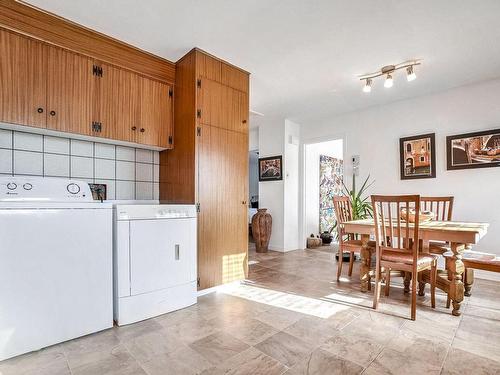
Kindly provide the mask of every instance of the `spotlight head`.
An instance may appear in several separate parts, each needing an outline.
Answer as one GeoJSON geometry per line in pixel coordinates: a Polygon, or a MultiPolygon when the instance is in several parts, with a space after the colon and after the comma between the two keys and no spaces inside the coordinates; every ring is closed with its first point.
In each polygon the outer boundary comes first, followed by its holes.
{"type": "Polygon", "coordinates": [[[416,79],[416,75],[414,71],[413,66],[410,66],[406,68],[407,74],[407,80],[408,82],[412,81],[416,79]]]}
{"type": "Polygon", "coordinates": [[[371,91],[372,81],[373,80],[369,78],[367,79],[366,80],[365,84],[363,88],[363,92],[368,93],[372,92],[371,91]]]}
{"type": "Polygon", "coordinates": [[[386,79],[384,83],[384,87],[387,88],[389,88],[393,86],[393,79],[391,74],[389,72],[386,77],[386,79]]]}

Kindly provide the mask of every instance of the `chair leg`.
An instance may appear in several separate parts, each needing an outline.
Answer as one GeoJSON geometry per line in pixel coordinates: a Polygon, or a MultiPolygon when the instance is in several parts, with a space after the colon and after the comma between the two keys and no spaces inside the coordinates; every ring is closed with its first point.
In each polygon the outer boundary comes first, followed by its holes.
{"type": "Polygon", "coordinates": [[[343,255],[343,253],[340,247],[339,246],[338,256],[337,273],[337,282],[338,280],[339,282],[342,271],[343,255]]]}
{"type": "Polygon", "coordinates": [[[437,275],[437,263],[436,261],[432,263],[431,270],[431,307],[434,308],[435,308],[435,290],[437,275]]]}
{"type": "Polygon", "coordinates": [[[350,258],[349,269],[348,274],[350,278],[352,275],[353,266],[354,258],[354,253],[352,252],[350,252],[350,258]]]}
{"type": "Polygon", "coordinates": [[[380,297],[381,281],[380,268],[378,267],[376,267],[375,274],[375,287],[373,303],[373,308],[376,309],[378,308],[378,305],[380,297]]]}
{"type": "Polygon", "coordinates": [[[385,296],[389,297],[390,287],[390,277],[391,269],[389,268],[387,268],[386,273],[385,290],[385,296]]]}
{"type": "Polygon", "coordinates": [[[417,272],[412,272],[411,289],[411,320],[416,320],[416,306],[417,286],[417,272]]]}

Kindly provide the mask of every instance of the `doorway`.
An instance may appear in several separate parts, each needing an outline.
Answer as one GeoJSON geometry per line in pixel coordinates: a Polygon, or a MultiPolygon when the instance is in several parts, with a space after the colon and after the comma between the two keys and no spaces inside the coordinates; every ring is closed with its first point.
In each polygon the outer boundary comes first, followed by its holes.
{"type": "Polygon", "coordinates": [[[344,140],[341,138],[324,141],[305,144],[304,153],[304,228],[306,238],[312,234],[315,236],[325,231],[330,231],[334,225],[335,217],[333,206],[333,195],[341,195],[344,172],[344,140]]]}

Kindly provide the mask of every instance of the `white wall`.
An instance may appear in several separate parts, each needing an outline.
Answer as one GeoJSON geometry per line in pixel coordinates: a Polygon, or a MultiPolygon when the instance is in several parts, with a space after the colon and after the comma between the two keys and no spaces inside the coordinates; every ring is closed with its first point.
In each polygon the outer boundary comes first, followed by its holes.
{"type": "Polygon", "coordinates": [[[292,121],[285,120],[285,135],[284,142],[285,142],[283,159],[284,161],[284,241],[283,251],[295,250],[303,247],[299,246],[299,236],[300,232],[299,223],[299,204],[300,200],[299,193],[299,154],[300,132],[300,126],[292,121]]]}
{"type": "MultiPolygon", "coordinates": [[[[264,182],[259,182],[259,208],[267,208],[273,219],[272,231],[269,248],[273,250],[283,251],[284,245],[284,186],[283,181],[268,181],[264,182]]],[[[284,151],[284,138],[285,136],[284,119],[280,118],[271,118],[267,117],[262,120],[262,123],[259,128],[259,157],[283,155],[284,151]]]]}
{"type": "Polygon", "coordinates": [[[307,235],[314,234],[318,234],[319,230],[319,163],[320,155],[327,155],[339,159],[343,159],[343,139],[338,139],[317,143],[305,144],[305,168],[304,172],[305,204],[304,210],[305,212],[305,231],[307,235]]]}
{"type": "MultiPolygon", "coordinates": [[[[360,181],[369,173],[376,181],[370,193],[390,194],[409,193],[418,193],[422,195],[455,195],[454,220],[491,223],[488,233],[475,249],[500,254],[500,168],[490,168],[446,171],[446,136],[450,135],[489,129],[500,128],[500,80],[467,86],[436,94],[395,103],[341,116],[320,124],[310,124],[306,126],[308,138],[328,137],[333,134],[344,133],[346,138],[345,161],[353,155],[360,155],[360,181]],[[436,132],[436,145],[437,179],[400,180],[399,159],[399,137],[436,132]]],[[[350,181],[352,172],[350,163],[346,163],[346,181],[350,181]]],[[[377,95],[376,91],[369,95],[377,95]]]]}

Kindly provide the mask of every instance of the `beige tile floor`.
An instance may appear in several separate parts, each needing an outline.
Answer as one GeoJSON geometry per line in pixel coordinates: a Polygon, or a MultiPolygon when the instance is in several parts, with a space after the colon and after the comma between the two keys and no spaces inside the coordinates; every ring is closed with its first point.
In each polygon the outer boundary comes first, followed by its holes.
{"type": "Polygon", "coordinates": [[[331,249],[324,248],[320,250],[300,250],[284,254],[273,252],[258,254],[251,250],[249,278],[244,283],[230,285],[217,292],[201,297],[195,306],[129,326],[112,329],[58,345],[0,363],[0,375],[41,375],[162,374],[434,374],[500,374],[500,283],[478,280],[473,289],[473,296],[464,300],[461,317],[455,317],[445,308],[446,296],[438,293],[436,310],[430,308],[429,296],[419,297],[416,322],[410,321],[408,300],[396,278],[389,298],[383,298],[380,310],[376,312],[369,308],[372,295],[360,293],[356,263],[353,278],[344,277],[339,284],[335,280],[336,263],[331,249]]]}

